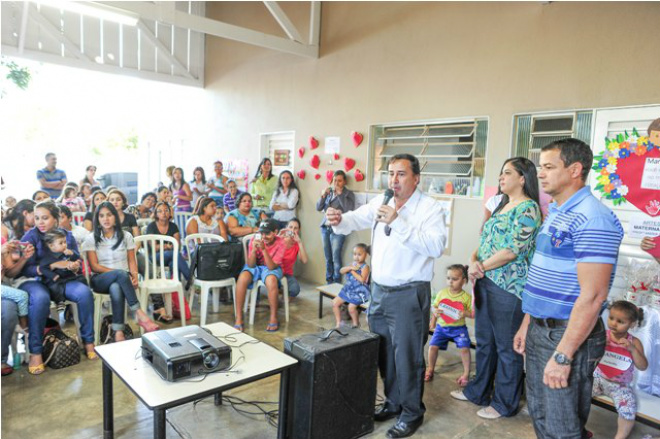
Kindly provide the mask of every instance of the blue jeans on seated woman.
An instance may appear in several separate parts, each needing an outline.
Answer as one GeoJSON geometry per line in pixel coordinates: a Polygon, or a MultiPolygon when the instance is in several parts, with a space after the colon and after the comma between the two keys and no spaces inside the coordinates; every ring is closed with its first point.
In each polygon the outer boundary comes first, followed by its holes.
{"type": "Polygon", "coordinates": [[[342,252],[344,243],[346,236],[339,234],[335,234],[331,227],[321,226],[321,231],[326,262],[326,279],[327,283],[341,283],[341,277],[340,270],[342,267],[342,252]]]}
{"type": "Polygon", "coordinates": [[[112,323],[111,328],[115,331],[123,331],[125,326],[124,318],[125,310],[125,302],[127,302],[131,311],[137,311],[140,307],[136,292],[133,286],[129,275],[126,271],[117,269],[112,271],[94,275],[91,279],[91,286],[95,292],[105,294],[109,294],[111,299],[112,313],[112,323]]]}
{"type": "MultiPolygon", "coordinates": [[[[187,280],[190,278],[190,269],[185,259],[181,254],[176,254],[179,273],[187,280]]],[[[168,267],[170,269],[170,273],[173,273],[174,253],[172,250],[167,250],[163,252],[163,256],[164,262],[168,267]]],[[[160,261],[160,252],[156,252],[156,262],[160,261]]]]}
{"type": "Polygon", "coordinates": [[[1,359],[2,363],[6,364],[8,360],[8,354],[15,328],[18,322],[18,305],[13,301],[5,299],[1,299],[1,328],[2,332],[1,337],[1,359]]]}
{"type": "Polygon", "coordinates": [[[517,413],[523,385],[523,357],[513,350],[513,339],[523,320],[522,303],[515,295],[504,290],[486,276],[475,283],[475,303],[476,367],[477,375],[462,392],[474,404],[485,406],[490,405],[503,417],[513,416],[517,413]]]}
{"type": "MultiPolygon", "coordinates": [[[[28,318],[29,322],[29,348],[31,354],[41,354],[43,349],[42,345],[44,328],[47,319],[50,313],[50,293],[47,287],[39,281],[29,281],[20,285],[19,288],[27,292],[29,296],[28,318]]],[[[77,304],[81,337],[84,344],[89,344],[94,342],[94,331],[93,324],[94,302],[92,293],[88,286],[80,282],[75,281],[66,283],[65,292],[65,298],[68,300],[77,304]]]]}

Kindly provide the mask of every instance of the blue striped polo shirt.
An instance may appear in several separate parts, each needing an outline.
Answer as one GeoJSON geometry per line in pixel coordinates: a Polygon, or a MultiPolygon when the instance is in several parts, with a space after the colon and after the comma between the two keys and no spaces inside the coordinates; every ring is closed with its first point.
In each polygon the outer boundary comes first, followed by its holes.
{"type": "MultiPolygon", "coordinates": [[[[62,180],[67,178],[66,173],[62,170],[56,169],[51,172],[48,168],[44,168],[37,171],[37,180],[43,179],[47,182],[59,182],[62,180]]],[[[52,198],[56,198],[60,196],[62,190],[41,187],[41,190],[49,194],[52,198]]]]}
{"type": "Polygon", "coordinates": [[[598,263],[613,264],[613,268],[609,284],[610,288],[614,279],[619,249],[623,236],[623,229],[618,219],[612,211],[591,194],[591,189],[586,185],[559,207],[553,202],[549,207],[549,213],[537,236],[535,253],[529,268],[528,277],[523,293],[523,311],[534,317],[543,318],[568,319],[580,292],[577,274],[577,263],[598,263]]]}

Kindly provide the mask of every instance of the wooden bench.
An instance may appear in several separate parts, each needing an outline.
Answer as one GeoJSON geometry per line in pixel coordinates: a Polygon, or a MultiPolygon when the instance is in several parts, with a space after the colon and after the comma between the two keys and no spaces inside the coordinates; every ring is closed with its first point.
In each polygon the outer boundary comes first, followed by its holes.
{"type": "MultiPolygon", "coordinates": [[[[326,297],[330,299],[336,298],[344,285],[337,283],[333,283],[331,284],[321,285],[316,288],[319,292],[319,311],[318,318],[321,319],[323,315],[323,298],[326,297]]],[[[359,306],[362,310],[367,310],[367,305],[364,304],[359,306]]]]}

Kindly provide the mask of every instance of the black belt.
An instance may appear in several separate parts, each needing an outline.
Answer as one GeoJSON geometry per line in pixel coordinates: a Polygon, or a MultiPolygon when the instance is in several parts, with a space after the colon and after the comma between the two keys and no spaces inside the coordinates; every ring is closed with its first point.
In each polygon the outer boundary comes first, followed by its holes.
{"type": "Polygon", "coordinates": [[[552,329],[557,328],[566,328],[568,325],[569,319],[561,319],[549,318],[541,319],[543,318],[530,317],[535,324],[552,329]]]}
{"type": "Polygon", "coordinates": [[[381,290],[386,293],[392,293],[411,289],[428,284],[430,285],[430,282],[426,281],[415,281],[405,284],[397,286],[387,286],[376,283],[372,281],[372,283],[378,287],[381,290]]]}

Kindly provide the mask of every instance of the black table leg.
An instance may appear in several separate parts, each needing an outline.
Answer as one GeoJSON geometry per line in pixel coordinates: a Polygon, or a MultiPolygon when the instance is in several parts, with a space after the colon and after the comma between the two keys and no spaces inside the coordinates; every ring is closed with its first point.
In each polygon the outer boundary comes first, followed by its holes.
{"type": "Polygon", "coordinates": [[[280,386],[279,411],[278,434],[278,439],[286,439],[288,436],[287,426],[288,428],[288,403],[289,389],[290,369],[286,369],[281,373],[280,386]]]}
{"type": "Polygon", "coordinates": [[[104,439],[113,439],[114,435],[113,418],[113,399],[112,376],[112,372],[108,366],[103,362],[102,377],[103,401],[103,411],[104,439]]]}
{"type": "Polygon", "coordinates": [[[166,409],[154,409],[154,439],[165,439],[166,435],[166,409]]]}
{"type": "Polygon", "coordinates": [[[321,319],[323,314],[322,308],[323,306],[323,293],[321,292],[319,292],[319,313],[318,318],[321,319]]]}
{"type": "Polygon", "coordinates": [[[214,402],[215,406],[219,406],[222,405],[222,392],[219,392],[214,395],[214,402]]]}

